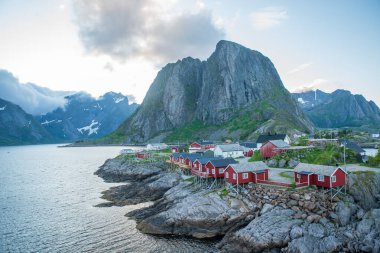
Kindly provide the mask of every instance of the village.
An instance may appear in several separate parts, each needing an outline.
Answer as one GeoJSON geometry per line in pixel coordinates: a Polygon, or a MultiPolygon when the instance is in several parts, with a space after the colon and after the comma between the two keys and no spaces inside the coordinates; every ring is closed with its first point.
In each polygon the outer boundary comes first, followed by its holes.
{"type": "MultiPolygon", "coordinates": [[[[165,150],[170,152],[167,162],[174,168],[179,169],[186,178],[193,179],[195,183],[199,184],[208,189],[227,189],[231,192],[238,194],[246,189],[252,189],[254,185],[258,185],[298,189],[313,187],[327,193],[332,200],[337,194],[346,194],[347,174],[368,171],[372,173],[380,169],[366,167],[359,165],[347,165],[345,160],[366,162],[369,158],[365,150],[354,142],[332,138],[309,138],[302,141],[302,145],[294,145],[287,134],[267,134],[259,136],[255,142],[225,143],[215,143],[211,141],[204,141],[194,142],[189,145],[167,145],[163,143],[148,144],[146,149],[135,152],[131,150],[124,150],[123,153],[133,153],[136,158],[142,160],[149,159],[153,153],[165,150]],[[343,163],[331,164],[336,160],[330,160],[328,165],[315,164],[303,162],[301,158],[313,152],[322,152],[330,148],[334,148],[343,151],[343,163]]],[[[376,156],[373,152],[369,155],[376,156]]]]}

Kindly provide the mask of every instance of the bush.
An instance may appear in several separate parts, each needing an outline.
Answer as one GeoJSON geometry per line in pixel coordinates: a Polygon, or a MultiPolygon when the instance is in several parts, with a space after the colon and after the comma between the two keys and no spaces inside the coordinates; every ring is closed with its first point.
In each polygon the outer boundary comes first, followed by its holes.
{"type": "Polygon", "coordinates": [[[256,150],[253,155],[248,161],[251,162],[258,161],[262,161],[263,159],[262,155],[261,157],[261,152],[258,150],[256,150]]]}

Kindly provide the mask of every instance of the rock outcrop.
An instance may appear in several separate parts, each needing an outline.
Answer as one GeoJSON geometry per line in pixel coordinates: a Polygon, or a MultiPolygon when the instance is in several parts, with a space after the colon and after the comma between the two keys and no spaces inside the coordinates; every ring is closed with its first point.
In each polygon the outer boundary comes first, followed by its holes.
{"type": "Polygon", "coordinates": [[[240,137],[247,137],[256,130],[265,131],[287,131],[291,129],[307,132],[312,129],[312,125],[304,116],[301,110],[283,85],[279,76],[272,62],[260,53],[249,49],[235,43],[227,41],[220,41],[217,45],[215,51],[205,62],[188,57],[180,61],[166,65],[158,74],[151,86],[142,104],[134,115],[124,123],[115,133],[127,142],[143,142],[159,135],[170,135],[171,130],[183,128],[191,124],[202,125],[197,134],[201,134],[214,126],[212,138],[217,138],[216,133],[226,129],[229,134],[235,134],[240,137]],[[248,130],[246,126],[234,128],[228,125],[233,118],[251,124],[248,130]]]}

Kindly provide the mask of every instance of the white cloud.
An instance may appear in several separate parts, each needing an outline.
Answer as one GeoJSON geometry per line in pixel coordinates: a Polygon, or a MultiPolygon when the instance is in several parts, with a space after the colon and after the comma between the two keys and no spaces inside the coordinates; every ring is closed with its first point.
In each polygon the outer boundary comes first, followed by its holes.
{"type": "Polygon", "coordinates": [[[224,32],[216,26],[210,11],[206,10],[203,1],[197,1],[198,9],[194,12],[186,12],[178,9],[176,1],[171,2],[154,0],[81,0],[75,0],[74,8],[76,20],[75,22],[79,28],[80,39],[88,52],[97,55],[107,55],[121,62],[130,59],[144,59],[159,64],[177,60],[187,56],[200,57],[206,57],[211,53],[218,41],[224,37],[224,32]]]}
{"type": "Polygon", "coordinates": [[[51,111],[59,107],[63,107],[66,101],[65,101],[64,97],[68,95],[75,93],[73,92],[57,91],[53,91],[47,88],[41,87],[31,83],[24,84],[19,82],[19,80],[10,73],[4,70],[0,70],[0,95],[2,99],[6,100],[18,105],[28,113],[35,115],[43,114],[51,111]]]}
{"type": "Polygon", "coordinates": [[[299,92],[304,92],[312,90],[324,88],[322,87],[330,83],[330,81],[322,78],[320,78],[313,80],[311,83],[300,86],[294,89],[292,92],[301,93],[299,92]]]}
{"type": "Polygon", "coordinates": [[[292,69],[288,72],[289,75],[297,73],[306,69],[312,66],[312,63],[305,63],[300,65],[299,65],[292,69]]]}
{"type": "Polygon", "coordinates": [[[254,12],[250,15],[254,28],[258,30],[265,30],[277,26],[283,22],[288,19],[288,15],[286,9],[279,7],[268,7],[255,12],[254,12]]]}

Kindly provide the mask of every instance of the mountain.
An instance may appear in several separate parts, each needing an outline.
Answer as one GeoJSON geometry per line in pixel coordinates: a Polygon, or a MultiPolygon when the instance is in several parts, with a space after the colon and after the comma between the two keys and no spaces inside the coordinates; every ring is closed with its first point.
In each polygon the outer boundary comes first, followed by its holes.
{"type": "Polygon", "coordinates": [[[148,140],[161,140],[170,141],[200,138],[215,139],[234,138],[245,139],[262,132],[289,132],[293,131],[310,132],[313,127],[284,86],[272,62],[262,54],[232,42],[226,41],[219,41],[214,52],[205,62],[190,57],[166,65],[157,75],[146,95],[142,104],[136,112],[118,128],[118,130],[108,137],[107,141],[144,142],[148,140]]]}
{"type": "Polygon", "coordinates": [[[0,145],[14,145],[27,144],[48,143],[54,141],[54,139],[40,124],[32,115],[28,114],[19,106],[7,101],[0,98],[0,145]]]}
{"type": "Polygon", "coordinates": [[[332,128],[349,127],[365,129],[380,129],[380,108],[372,101],[368,101],[361,95],[355,95],[348,91],[339,89],[331,93],[326,93],[319,90],[300,93],[292,93],[293,97],[299,102],[305,113],[316,126],[320,128],[332,128]]]}
{"type": "Polygon", "coordinates": [[[120,93],[109,92],[97,99],[84,92],[81,92],[65,97],[66,103],[64,107],[60,107],[49,113],[36,117],[37,119],[51,135],[60,140],[70,140],[89,139],[101,137],[112,132],[127,118],[135,111],[138,106],[136,103],[129,104],[128,98],[120,93]]]}

